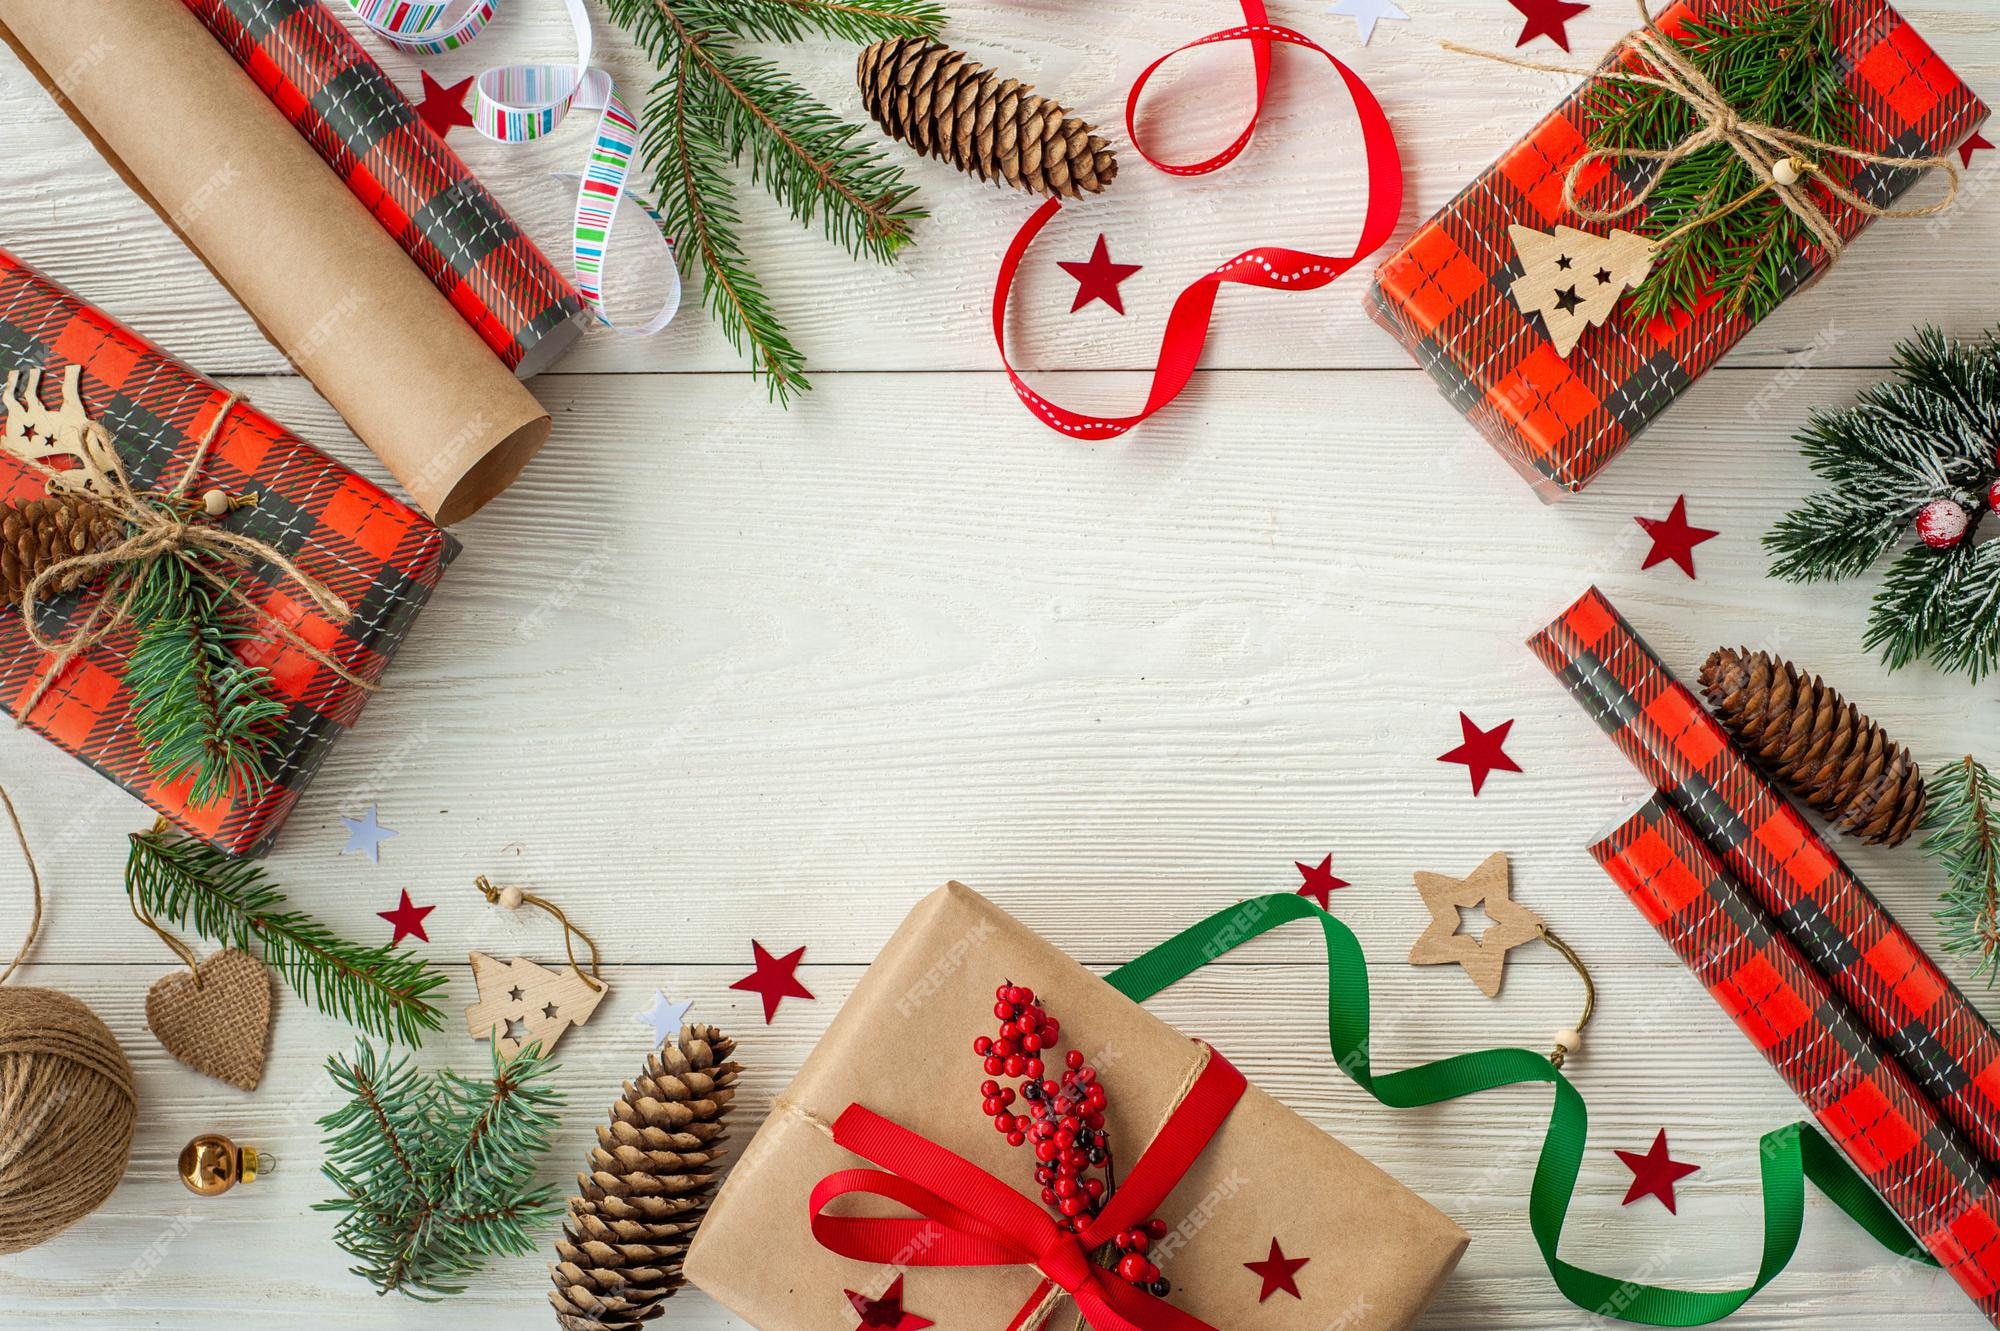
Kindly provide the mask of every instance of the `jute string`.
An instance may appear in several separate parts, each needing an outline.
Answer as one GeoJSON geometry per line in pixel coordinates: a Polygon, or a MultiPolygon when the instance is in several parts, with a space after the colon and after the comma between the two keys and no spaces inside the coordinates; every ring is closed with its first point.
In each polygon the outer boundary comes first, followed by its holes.
{"type": "MultiPolygon", "coordinates": [[[[1774,195],[1800,220],[1829,254],[1838,258],[1848,243],[1807,186],[1815,178],[1832,197],[1870,218],[1914,218],[1938,215],[1953,206],[1960,188],[1959,168],[1946,156],[1907,157],[1880,155],[1744,117],[1732,106],[1682,47],[1659,27],[1646,0],[1635,0],[1642,24],[1621,43],[1641,55],[1654,70],[1617,70],[1604,77],[1664,90],[1685,102],[1700,121],[1700,128],[1667,149],[1591,146],[1573,163],[1564,180],[1564,204],[1574,215],[1594,223],[1615,223],[1646,206],[1670,166],[1719,143],[1728,145],[1743,159],[1758,183],[1749,191],[1653,240],[1662,246],[1736,212],[1768,194],[1774,195]],[[1950,181],[1946,195],[1933,204],[1912,208],[1883,208],[1855,192],[1827,162],[1837,158],[1867,164],[1918,170],[1942,168],[1950,181]],[[1647,183],[1623,202],[1601,209],[1586,204],[1580,196],[1580,182],[1593,165],[1623,160],[1658,164],[1647,183]],[[1779,165],[1789,161],[1798,178],[1789,184],[1778,177],[1779,165]]],[[[1591,78],[1601,71],[1527,60],[1446,42],[1447,49],[1519,68],[1591,78]]]]}
{"type": "MultiPolygon", "coordinates": [[[[202,976],[198,960],[190,948],[174,934],[159,923],[143,906],[138,895],[128,883],[128,902],[135,918],[163,941],[188,968],[192,974],[194,987],[198,990],[202,987],[202,976]]],[[[163,816],[156,819],[149,835],[158,838],[170,828],[169,821],[163,816]]]]}
{"type": "MultiPolygon", "coordinates": [[[[136,1087],[131,1069],[110,1031],[82,1002],[52,989],[0,988],[0,1254],[36,1246],[97,1208],[124,1176],[137,1115],[136,1087]]],[[[28,869],[34,906],[25,939],[0,979],[3,985],[25,963],[37,939],[44,910],[38,870],[12,799],[1,786],[0,793],[28,869]]]]}
{"type": "Polygon", "coordinates": [[[503,893],[519,893],[519,903],[536,906],[553,916],[563,928],[565,946],[570,966],[581,982],[594,992],[602,992],[605,987],[601,977],[598,945],[584,930],[570,921],[560,907],[545,898],[518,888],[498,888],[484,875],[479,875],[474,882],[489,904],[504,904],[503,893]],[[571,936],[582,939],[590,950],[591,964],[588,974],[579,966],[571,936]]]}
{"type": "Polygon", "coordinates": [[[375,688],[241,591],[234,581],[209,568],[202,555],[239,568],[260,560],[278,569],[328,619],[344,623],[352,613],[345,601],[268,542],[196,518],[203,513],[199,501],[190,501],[188,492],[206,464],[226,420],[241,398],[233,391],[223,399],[176,486],[164,492],[138,492],[132,486],[107,432],[95,418],[84,421],[75,470],[60,471],[35,458],[15,457],[63,490],[82,491],[128,525],[128,536],[113,547],[61,559],[41,572],[24,591],[20,607],[29,639],[51,657],[39,681],[15,718],[20,725],[76,656],[101,643],[131,617],[147,571],[161,558],[179,558],[194,573],[302,652],[346,682],[371,692],[375,688]],[[77,586],[110,569],[111,580],[80,623],[55,637],[44,633],[37,622],[37,606],[43,598],[77,586]]]}

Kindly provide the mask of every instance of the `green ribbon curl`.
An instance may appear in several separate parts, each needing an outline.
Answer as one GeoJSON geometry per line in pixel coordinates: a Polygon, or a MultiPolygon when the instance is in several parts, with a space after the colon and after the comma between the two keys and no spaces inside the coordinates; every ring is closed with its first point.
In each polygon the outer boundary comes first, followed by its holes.
{"type": "Polygon", "coordinates": [[[1803,1224],[1805,1178],[1889,1251],[1934,1266],[1938,1265],[1835,1147],[1812,1125],[1800,1122],[1769,1132],[1760,1141],[1760,1169],[1764,1202],[1763,1253],[1755,1280],[1745,1288],[1712,1292],[1673,1289],[1612,1277],[1567,1263],[1557,1254],[1587,1139],[1588,1110],[1581,1095],[1547,1058],[1525,1049],[1487,1049],[1377,1076],[1371,1066],[1369,985],[1364,953],[1348,926],[1299,895],[1273,894],[1228,908],[1151,950],[1106,977],[1120,992],[1141,1003],[1244,944],[1297,919],[1319,919],[1328,957],[1328,1023],[1331,1049],[1339,1066],[1378,1102],[1395,1109],[1427,1106],[1501,1087],[1534,1082],[1552,1083],[1555,1099],[1532,1181],[1529,1224],[1556,1286],[1574,1305],[1600,1315],[1651,1326],[1690,1327],[1715,1322],[1738,1310],[1786,1267],[1796,1251],[1803,1224]]]}

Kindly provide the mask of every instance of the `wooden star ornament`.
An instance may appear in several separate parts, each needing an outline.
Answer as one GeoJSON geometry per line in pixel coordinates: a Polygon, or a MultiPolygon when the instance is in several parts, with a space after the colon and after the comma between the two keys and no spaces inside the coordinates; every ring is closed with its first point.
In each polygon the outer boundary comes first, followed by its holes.
{"type": "Polygon", "coordinates": [[[1415,965],[1459,964],[1487,997],[1496,997],[1501,989],[1507,955],[1512,949],[1541,937],[1546,927],[1539,915],[1512,900],[1509,861],[1504,853],[1494,853],[1464,879],[1419,870],[1413,880],[1433,918],[1411,949],[1408,960],[1415,965]],[[1462,909],[1482,908],[1491,923],[1478,938],[1463,932],[1462,909]]]}
{"type": "Polygon", "coordinates": [[[523,959],[503,961],[474,950],[469,956],[479,999],[465,1010],[468,1030],[475,1040],[493,1039],[503,1057],[512,1059],[525,1044],[537,1043],[546,1054],[572,1025],[586,1024],[609,990],[600,979],[594,988],[575,968],[555,971],[523,959]]]}

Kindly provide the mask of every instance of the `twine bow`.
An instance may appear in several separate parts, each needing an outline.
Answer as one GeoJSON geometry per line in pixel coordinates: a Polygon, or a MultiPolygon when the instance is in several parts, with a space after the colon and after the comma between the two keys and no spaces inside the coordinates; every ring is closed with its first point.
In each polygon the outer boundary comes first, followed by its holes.
{"type": "MultiPolygon", "coordinates": [[[[1830,196],[1870,218],[1917,218],[1937,215],[1954,205],[1960,186],[1959,170],[1947,156],[1906,157],[1877,154],[1745,117],[1721,93],[1683,47],[1660,28],[1647,0],[1635,0],[1642,24],[1622,41],[1651,64],[1653,72],[1621,70],[1609,77],[1663,90],[1686,102],[1701,126],[1675,145],[1662,149],[1591,146],[1572,164],[1564,180],[1564,205],[1576,216],[1594,223],[1613,223],[1645,207],[1670,166],[1719,143],[1728,145],[1743,159],[1758,183],[1742,195],[1654,240],[1661,246],[1732,214],[1770,193],[1801,221],[1830,256],[1840,256],[1848,243],[1806,184],[1815,178],[1830,196]],[[1945,197],[1920,208],[1885,208],[1866,200],[1825,164],[1831,158],[1913,170],[1944,169],[1950,182],[1945,197]],[[1581,181],[1594,165],[1620,160],[1657,163],[1658,167],[1643,186],[1622,202],[1601,210],[1581,200],[1581,181]]],[[[1590,78],[1595,71],[1527,60],[1447,43],[1445,48],[1521,68],[1590,78]]]]}
{"type": "Polygon", "coordinates": [[[16,718],[19,726],[75,657],[101,643],[130,618],[147,572],[159,558],[180,558],[193,574],[215,586],[229,601],[266,624],[289,643],[347,683],[372,692],[374,687],[241,591],[235,582],[210,568],[208,560],[240,568],[260,560],[279,570],[328,620],[344,623],[353,613],[345,601],[268,542],[203,520],[204,507],[187,493],[205,465],[224,423],[241,397],[232,391],[223,399],[177,485],[166,491],[135,491],[105,428],[93,418],[82,421],[76,469],[57,470],[38,459],[15,454],[15,459],[43,476],[53,487],[84,493],[127,526],[127,537],[109,548],[62,558],[40,572],[23,591],[20,608],[28,638],[51,659],[16,718]],[[105,569],[113,570],[109,584],[79,623],[54,636],[43,632],[36,610],[42,599],[85,583],[105,569]]]}

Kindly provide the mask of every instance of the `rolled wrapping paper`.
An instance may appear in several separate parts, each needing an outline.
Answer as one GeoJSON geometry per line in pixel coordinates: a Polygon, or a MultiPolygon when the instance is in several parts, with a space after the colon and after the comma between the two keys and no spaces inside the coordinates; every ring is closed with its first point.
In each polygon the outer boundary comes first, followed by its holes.
{"type": "Polygon", "coordinates": [[[521,230],[445,141],[418,117],[416,110],[373,59],[319,0],[182,0],[499,357],[523,379],[549,367],[579,338],[585,318],[581,295],[521,230]]]}
{"type": "Polygon", "coordinates": [[[1828,983],[1735,880],[1667,800],[1657,794],[1590,850],[1593,855],[1810,1110],[1820,1124],[1890,1207],[1995,1325],[2000,1325],[2000,1201],[1993,1169],[1832,991],[1828,983]]]}
{"type": "Polygon", "coordinates": [[[446,525],[472,514],[511,482],[548,437],[550,417],[179,0],[93,0],[87,5],[0,0],[0,34],[131,186],[165,218],[430,515],[446,525]]]}
{"type": "Polygon", "coordinates": [[[1739,749],[1697,698],[1681,685],[1597,588],[1593,588],[1529,643],[1531,648],[1641,772],[1688,823],[1929,1096],[1990,1161],[2000,1162],[2000,1038],[1794,807],[1739,749]]]}

